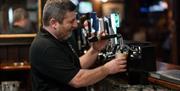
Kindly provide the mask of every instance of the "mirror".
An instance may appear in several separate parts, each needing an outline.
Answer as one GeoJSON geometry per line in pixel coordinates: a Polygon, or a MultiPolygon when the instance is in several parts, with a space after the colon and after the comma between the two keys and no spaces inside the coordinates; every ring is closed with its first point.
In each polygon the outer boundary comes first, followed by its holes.
{"type": "Polygon", "coordinates": [[[38,30],[38,23],[39,25],[38,18],[38,0],[0,0],[0,35],[5,34],[29,34],[36,33],[38,30]]]}

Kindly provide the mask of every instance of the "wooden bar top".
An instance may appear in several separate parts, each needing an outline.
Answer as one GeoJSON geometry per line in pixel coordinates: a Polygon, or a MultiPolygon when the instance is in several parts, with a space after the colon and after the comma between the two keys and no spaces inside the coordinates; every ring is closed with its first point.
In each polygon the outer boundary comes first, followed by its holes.
{"type": "MultiPolygon", "coordinates": [[[[166,81],[154,78],[155,77],[148,77],[149,82],[151,82],[151,83],[160,85],[166,87],[177,90],[178,91],[180,91],[180,84],[176,84],[171,82],[166,81]]],[[[157,61],[156,63],[157,71],[167,70],[174,69],[179,69],[180,71],[180,66],[172,64],[165,63],[163,62],[157,61]]]]}
{"type": "Polygon", "coordinates": [[[162,80],[151,77],[148,78],[148,79],[151,83],[156,84],[169,88],[179,91],[180,91],[180,85],[178,84],[173,83],[162,80]]]}

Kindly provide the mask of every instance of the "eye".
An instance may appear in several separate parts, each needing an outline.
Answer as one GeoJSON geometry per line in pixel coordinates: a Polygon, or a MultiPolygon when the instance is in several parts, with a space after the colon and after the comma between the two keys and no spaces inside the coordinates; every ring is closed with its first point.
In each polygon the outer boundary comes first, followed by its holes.
{"type": "Polygon", "coordinates": [[[76,19],[72,19],[70,22],[70,23],[74,23],[76,19]]]}

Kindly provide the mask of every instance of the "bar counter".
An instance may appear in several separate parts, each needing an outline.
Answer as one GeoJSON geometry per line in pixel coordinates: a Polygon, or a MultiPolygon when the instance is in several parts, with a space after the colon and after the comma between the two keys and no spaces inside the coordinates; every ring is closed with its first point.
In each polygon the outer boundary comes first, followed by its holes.
{"type": "MultiPolygon", "coordinates": [[[[156,84],[166,87],[177,90],[178,91],[180,91],[180,84],[178,84],[170,82],[163,80],[157,79],[153,77],[148,77],[148,81],[153,84],[156,84]]],[[[170,64],[162,62],[157,61],[156,63],[157,71],[161,71],[166,70],[176,69],[180,70],[180,66],[172,64],[170,64]]]]}

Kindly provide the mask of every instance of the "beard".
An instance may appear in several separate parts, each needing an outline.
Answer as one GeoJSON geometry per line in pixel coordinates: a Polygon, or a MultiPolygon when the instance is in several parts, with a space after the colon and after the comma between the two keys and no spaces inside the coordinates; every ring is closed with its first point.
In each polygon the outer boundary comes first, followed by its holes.
{"type": "Polygon", "coordinates": [[[66,40],[72,36],[73,31],[72,30],[68,30],[63,32],[60,30],[56,30],[57,34],[57,36],[55,36],[59,39],[57,40],[66,40]]]}
{"type": "Polygon", "coordinates": [[[66,40],[72,36],[72,31],[70,32],[69,33],[65,38],[65,40],[66,40]]]}

